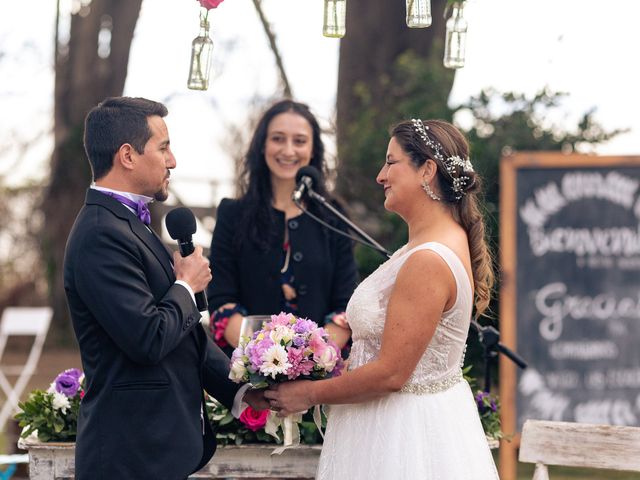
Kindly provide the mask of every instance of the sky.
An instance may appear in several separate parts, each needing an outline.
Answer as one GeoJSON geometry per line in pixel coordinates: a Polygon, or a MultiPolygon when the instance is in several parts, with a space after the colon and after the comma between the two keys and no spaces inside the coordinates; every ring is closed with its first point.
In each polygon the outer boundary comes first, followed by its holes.
{"type": "MultiPolygon", "coordinates": [[[[627,128],[631,131],[597,149],[597,154],[625,155],[640,154],[640,116],[636,113],[640,102],[640,72],[634,59],[640,40],[637,19],[640,15],[640,3],[635,0],[531,0],[468,0],[465,13],[469,25],[466,66],[457,72],[450,100],[452,106],[463,102],[484,88],[518,92],[531,96],[545,87],[570,94],[550,120],[561,126],[573,127],[585,111],[596,108],[595,118],[607,129],[627,128]]],[[[229,151],[231,144],[230,125],[249,133],[246,125],[254,103],[271,98],[277,89],[277,73],[271,52],[251,0],[225,0],[210,16],[214,47],[213,76],[209,90],[202,92],[186,89],[192,39],[197,35],[199,6],[196,0],[144,0],[132,47],[124,95],[142,96],[167,103],[170,112],[167,121],[178,166],[172,175],[172,187],[185,203],[196,206],[214,205],[223,196],[231,195],[233,172],[229,151]]],[[[54,0],[36,0],[3,4],[0,22],[0,173],[11,184],[45,177],[52,144],[53,75],[52,59],[55,6],[54,0]]],[[[321,36],[323,0],[262,0],[262,4],[276,34],[295,98],[309,104],[325,127],[334,121],[339,41],[321,36]]],[[[68,11],[80,0],[61,0],[63,11],[68,11]]],[[[327,138],[328,151],[334,151],[333,139],[327,138]]],[[[405,9],[404,1],[396,0],[399,8],[405,9]]]]}

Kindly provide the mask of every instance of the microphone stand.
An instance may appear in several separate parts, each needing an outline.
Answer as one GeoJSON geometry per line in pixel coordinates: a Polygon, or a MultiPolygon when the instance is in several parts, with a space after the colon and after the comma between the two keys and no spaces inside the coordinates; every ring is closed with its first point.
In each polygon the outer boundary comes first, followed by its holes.
{"type": "Polygon", "coordinates": [[[335,228],[327,224],[309,212],[300,202],[298,198],[294,197],[293,200],[297,207],[310,217],[334,231],[338,233],[373,249],[384,255],[388,258],[391,257],[391,253],[351,221],[322,196],[309,187],[306,191],[311,199],[316,201],[326,208],[339,218],[350,228],[362,237],[362,239],[353,236],[341,230],[335,228]]]}
{"type": "Polygon", "coordinates": [[[472,319],[470,324],[477,332],[479,340],[483,347],[484,354],[483,354],[485,370],[484,381],[484,392],[489,392],[491,384],[490,369],[492,361],[500,352],[512,361],[519,367],[523,369],[527,368],[527,363],[517,354],[499,342],[499,331],[491,326],[482,326],[476,321],[472,319]]]}

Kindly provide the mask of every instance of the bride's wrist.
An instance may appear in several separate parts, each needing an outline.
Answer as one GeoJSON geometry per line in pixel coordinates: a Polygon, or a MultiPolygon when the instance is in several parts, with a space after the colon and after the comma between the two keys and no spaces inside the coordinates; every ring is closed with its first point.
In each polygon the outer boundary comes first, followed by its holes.
{"type": "Polygon", "coordinates": [[[309,384],[309,388],[307,392],[307,400],[311,407],[320,403],[318,400],[318,394],[317,389],[319,382],[315,381],[310,381],[309,384]]]}

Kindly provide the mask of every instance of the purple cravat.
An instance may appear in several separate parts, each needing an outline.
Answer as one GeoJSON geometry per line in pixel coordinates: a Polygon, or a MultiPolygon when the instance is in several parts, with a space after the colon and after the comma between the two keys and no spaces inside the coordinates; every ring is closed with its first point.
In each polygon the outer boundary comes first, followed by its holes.
{"type": "Polygon", "coordinates": [[[149,225],[151,223],[151,219],[150,212],[145,202],[141,200],[137,201],[137,202],[119,194],[112,192],[102,191],[107,195],[112,197],[120,202],[125,205],[133,209],[138,217],[145,225],[149,225]]]}

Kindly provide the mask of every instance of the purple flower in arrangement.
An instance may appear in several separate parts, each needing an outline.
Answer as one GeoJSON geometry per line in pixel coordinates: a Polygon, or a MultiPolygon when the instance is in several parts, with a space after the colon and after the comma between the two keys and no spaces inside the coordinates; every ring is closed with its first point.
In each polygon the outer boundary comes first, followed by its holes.
{"type": "Polygon", "coordinates": [[[479,411],[483,412],[489,409],[494,412],[498,411],[497,410],[497,405],[495,400],[489,392],[479,391],[475,394],[475,398],[479,411]]]}
{"type": "Polygon", "coordinates": [[[80,380],[81,376],[82,378],[83,372],[76,368],[70,368],[72,369],[68,369],[63,372],[65,374],[71,375],[72,376],[79,380],[80,380]]]}
{"type": "Polygon", "coordinates": [[[80,388],[80,378],[81,374],[79,375],[76,374],[77,369],[71,369],[72,371],[67,370],[58,375],[55,380],[55,390],[59,393],[71,398],[75,396],[80,388]]]}
{"type": "Polygon", "coordinates": [[[317,327],[316,323],[310,320],[304,319],[299,319],[293,327],[294,331],[299,334],[306,333],[311,331],[317,327]]]}
{"type": "Polygon", "coordinates": [[[274,341],[267,337],[261,340],[255,340],[252,348],[248,348],[249,352],[249,358],[252,366],[255,370],[259,370],[264,361],[264,355],[267,350],[274,345],[274,341]]]}

